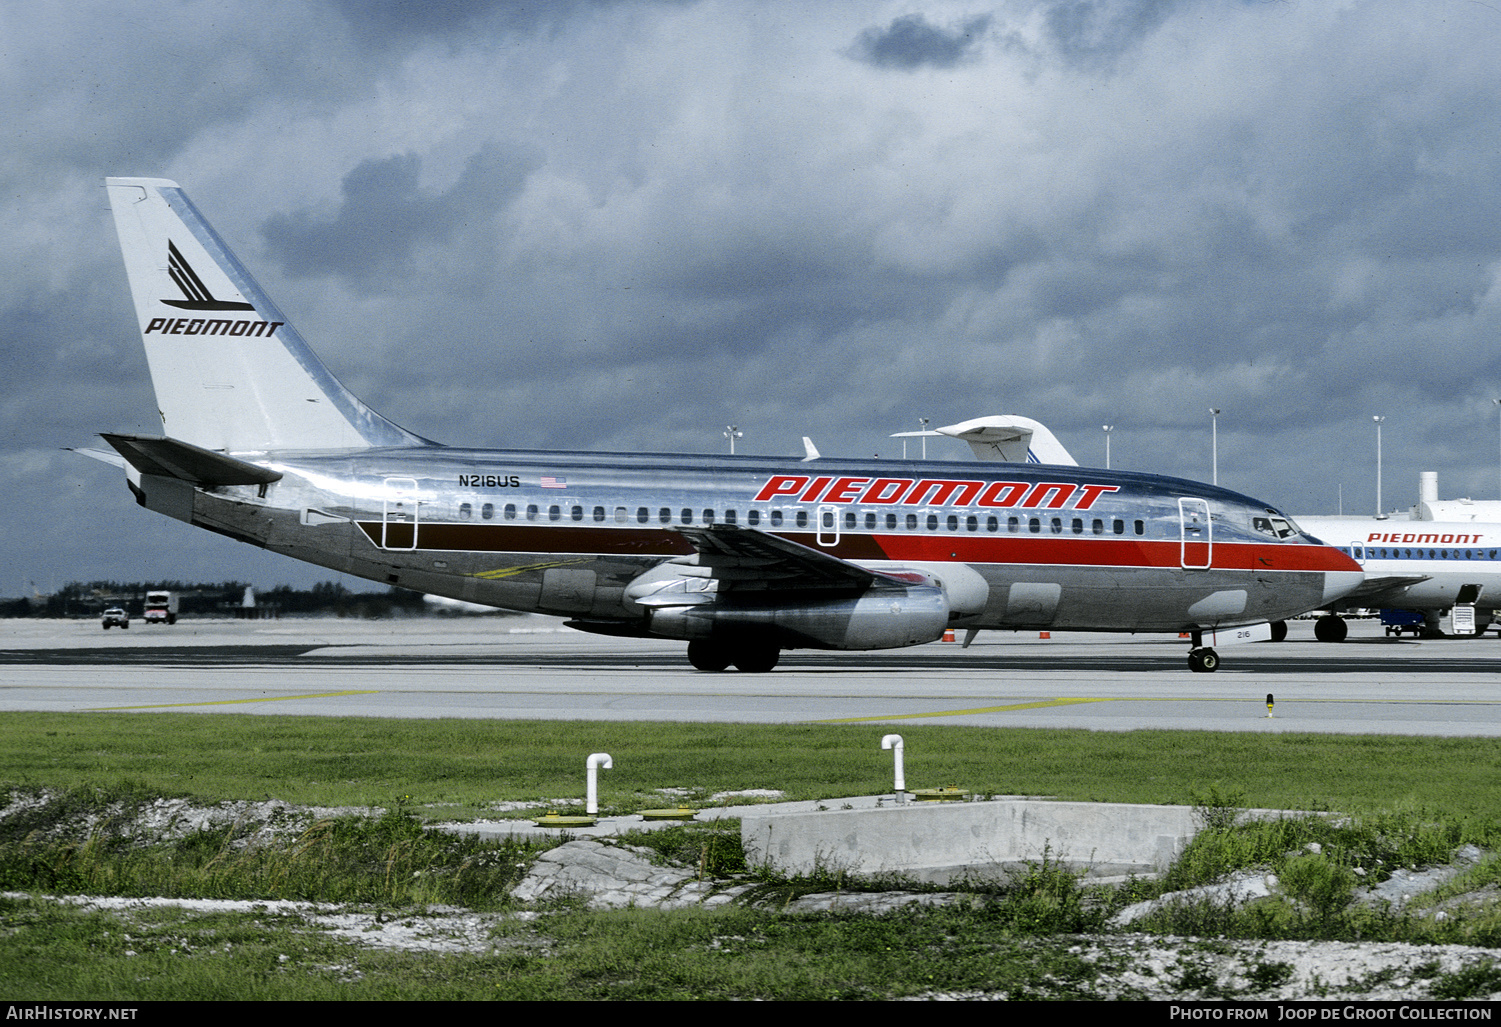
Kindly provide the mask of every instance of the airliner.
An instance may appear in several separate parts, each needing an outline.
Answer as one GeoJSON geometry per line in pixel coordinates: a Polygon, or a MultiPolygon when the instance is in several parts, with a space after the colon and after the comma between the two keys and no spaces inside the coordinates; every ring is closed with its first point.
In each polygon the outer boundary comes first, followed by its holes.
{"type": "Polygon", "coordinates": [[[499,608],[564,615],[571,627],[607,635],[685,640],[689,664],[702,671],[769,672],[788,649],[875,650],[934,642],[951,630],[1012,629],[1187,633],[1193,671],[1213,671],[1220,662],[1213,645],[1254,637],[1270,623],[1332,602],[1362,582],[1353,558],[1309,537],[1269,504],[1215,486],[1148,474],[1034,464],[812,459],[724,456],[489,450],[441,446],[371,410],[334,377],[175,182],[146,178],[109,178],[106,184],[159,410],[162,434],[101,433],[113,451],[90,452],[121,467],[140,506],[238,540],[373,581],[499,608]]]}
{"type": "Polygon", "coordinates": [[[1315,621],[1315,635],[1320,641],[1343,642],[1348,628],[1339,613],[1361,608],[1410,610],[1423,614],[1426,634],[1441,634],[1441,617],[1458,604],[1474,606],[1475,635],[1483,633],[1501,606],[1501,525],[1475,521],[1445,522],[1393,518],[1299,517],[1301,528],[1349,554],[1365,570],[1365,582],[1325,609],[1327,613],[1315,621]]]}

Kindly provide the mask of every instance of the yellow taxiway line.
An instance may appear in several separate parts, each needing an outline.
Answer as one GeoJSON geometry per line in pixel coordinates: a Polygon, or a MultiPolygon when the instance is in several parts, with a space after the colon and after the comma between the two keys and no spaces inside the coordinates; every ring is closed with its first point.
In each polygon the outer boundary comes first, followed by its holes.
{"type": "Polygon", "coordinates": [[[286,701],[293,700],[375,694],[380,690],[349,690],[334,692],[287,696],[274,696],[245,699],[234,699],[164,704],[152,704],[140,706],[128,706],[93,708],[88,712],[100,712],[202,706],[207,706],[286,701]]]}
{"type": "Polygon", "coordinates": [[[1087,703],[1116,701],[1114,698],[1064,698],[971,709],[859,717],[819,721],[815,723],[854,723],[903,719],[932,718],[984,714],[1063,706],[1087,703]]]}

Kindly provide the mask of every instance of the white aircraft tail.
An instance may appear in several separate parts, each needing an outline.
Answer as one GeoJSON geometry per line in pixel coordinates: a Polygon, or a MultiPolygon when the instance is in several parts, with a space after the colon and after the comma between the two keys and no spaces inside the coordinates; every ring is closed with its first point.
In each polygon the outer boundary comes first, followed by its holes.
{"type": "Polygon", "coordinates": [[[107,178],[106,183],[165,435],[211,451],[250,452],[408,446],[430,444],[371,410],[337,380],[265,294],[176,183],[158,178],[107,178]]]}
{"type": "Polygon", "coordinates": [[[1015,415],[990,415],[927,431],[897,433],[891,437],[951,437],[968,442],[977,460],[1076,466],[1077,462],[1047,427],[1035,420],[1015,415]]]}

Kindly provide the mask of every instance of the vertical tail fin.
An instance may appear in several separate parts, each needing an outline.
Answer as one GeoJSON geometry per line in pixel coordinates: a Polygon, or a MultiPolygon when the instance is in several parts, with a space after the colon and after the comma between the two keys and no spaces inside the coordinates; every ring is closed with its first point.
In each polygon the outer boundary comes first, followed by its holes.
{"type": "Polygon", "coordinates": [[[430,444],[370,409],[334,377],[260,288],[175,182],[157,179],[109,178],[106,183],[165,435],[206,449],[237,452],[291,449],[327,449],[430,444]]]}

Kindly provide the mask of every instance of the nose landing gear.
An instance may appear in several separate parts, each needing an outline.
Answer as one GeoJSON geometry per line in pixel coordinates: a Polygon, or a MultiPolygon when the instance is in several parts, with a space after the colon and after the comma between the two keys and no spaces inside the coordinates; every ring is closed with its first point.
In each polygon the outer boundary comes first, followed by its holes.
{"type": "Polygon", "coordinates": [[[1195,647],[1188,653],[1188,664],[1190,669],[1195,672],[1207,673],[1216,671],[1220,661],[1217,653],[1212,647],[1195,647]]]}

